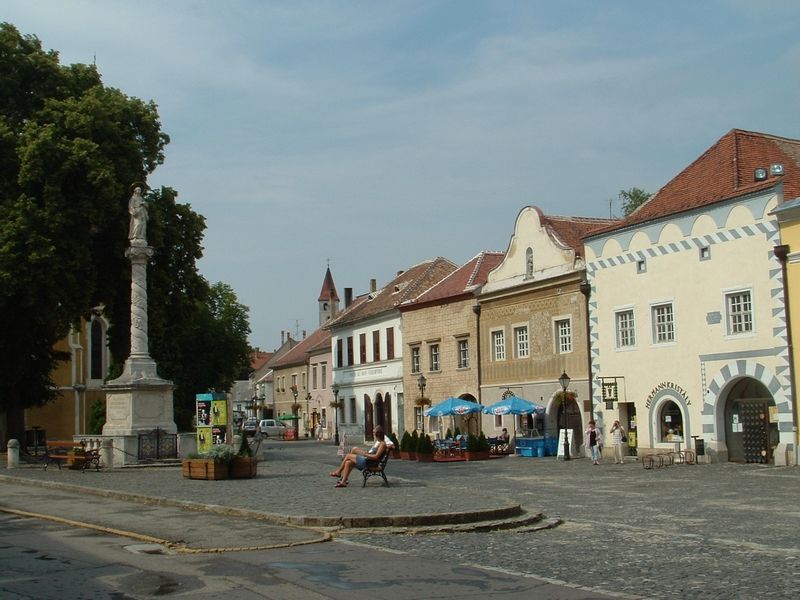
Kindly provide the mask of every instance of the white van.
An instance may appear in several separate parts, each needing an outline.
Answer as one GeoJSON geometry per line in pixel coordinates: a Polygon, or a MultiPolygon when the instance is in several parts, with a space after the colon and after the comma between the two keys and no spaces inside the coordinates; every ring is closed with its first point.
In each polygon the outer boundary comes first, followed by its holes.
{"type": "Polygon", "coordinates": [[[282,421],[271,419],[264,419],[259,422],[259,427],[262,434],[266,437],[274,437],[283,438],[287,428],[282,421]]]}

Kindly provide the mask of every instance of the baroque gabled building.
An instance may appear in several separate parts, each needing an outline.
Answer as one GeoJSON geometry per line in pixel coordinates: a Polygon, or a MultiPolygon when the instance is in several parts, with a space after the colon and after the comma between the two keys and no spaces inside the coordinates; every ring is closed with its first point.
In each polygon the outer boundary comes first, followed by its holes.
{"type": "Polygon", "coordinates": [[[533,417],[496,416],[484,424],[484,429],[495,430],[503,426],[518,433],[536,428],[538,434],[554,437],[560,428],[573,430],[573,452],[581,445],[583,427],[592,415],[589,397],[586,299],[580,288],[586,274],[581,237],[590,231],[609,224],[609,219],[545,215],[538,207],[526,206],[519,212],[507,250],[501,263],[490,272],[478,298],[480,313],[481,398],[485,405],[498,401],[506,391],[546,407],[544,418],[535,424],[533,417]],[[572,378],[569,390],[574,393],[565,404],[561,402],[559,378],[565,372],[572,378]]]}
{"type": "Polygon", "coordinates": [[[605,432],[616,418],[629,426],[638,451],[700,446],[711,459],[782,464],[793,461],[795,440],[790,358],[783,271],[774,249],[781,244],[775,210],[800,195],[800,141],[733,129],[660,189],[651,199],[619,223],[585,237],[587,274],[593,290],[590,303],[592,367],[597,415],[605,432]]]}

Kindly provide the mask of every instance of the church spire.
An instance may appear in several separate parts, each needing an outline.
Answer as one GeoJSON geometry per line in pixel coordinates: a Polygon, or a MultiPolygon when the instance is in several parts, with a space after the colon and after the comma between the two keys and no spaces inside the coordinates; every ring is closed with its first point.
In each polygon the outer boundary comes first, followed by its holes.
{"type": "Polygon", "coordinates": [[[328,266],[323,282],[322,289],[318,298],[319,306],[319,321],[320,327],[329,320],[335,317],[338,312],[339,299],[333,279],[330,271],[330,267],[328,266]]]}

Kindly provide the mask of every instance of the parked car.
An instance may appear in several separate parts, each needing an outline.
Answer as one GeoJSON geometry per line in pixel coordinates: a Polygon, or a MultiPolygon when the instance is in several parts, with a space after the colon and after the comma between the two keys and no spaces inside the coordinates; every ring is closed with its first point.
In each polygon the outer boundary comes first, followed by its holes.
{"type": "Polygon", "coordinates": [[[242,430],[246,435],[251,436],[255,434],[257,430],[258,424],[259,424],[258,419],[254,418],[247,418],[242,426],[242,430]]]}
{"type": "Polygon", "coordinates": [[[259,424],[263,436],[270,437],[274,437],[283,438],[287,428],[282,420],[280,421],[272,419],[262,419],[259,424]]]}

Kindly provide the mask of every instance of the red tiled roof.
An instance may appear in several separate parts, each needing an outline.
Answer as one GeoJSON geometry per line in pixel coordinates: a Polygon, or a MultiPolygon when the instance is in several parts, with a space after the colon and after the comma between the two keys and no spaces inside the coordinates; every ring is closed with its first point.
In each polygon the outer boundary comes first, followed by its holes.
{"type": "Polygon", "coordinates": [[[320,328],[304,339],[299,342],[292,348],[274,361],[271,365],[273,369],[302,364],[306,363],[306,357],[309,352],[319,348],[319,346],[327,342],[330,346],[331,333],[326,329],[320,328]]]}
{"type": "Polygon", "coordinates": [[[566,248],[572,249],[577,256],[583,257],[584,249],[582,238],[594,231],[617,223],[619,219],[546,215],[537,209],[541,222],[548,234],[566,248]]]}
{"type": "Polygon", "coordinates": [[[325,327],[336,327],[356,322],[398,308],[400,304],[415,297],[457,269],[457,265],[444,258],[438,257],[415,265],[407,270],[401,272],[385,286],[376,291],[358,298],[341,314],[327,323],[325,327]]]}
{"type": "Polygon", "coordinates": [[[486,282],[487,274],[502,261],[504,253],[484,251],[475,256],[466,263],[424,292],[418,296],[403,303],[399,309],[404,310],[418,308],[425,305],[446,300],[454,301],[460,297],[470,296],[486,282]]]}
{"type": "Polygon", "coordinates": [[[338,296],[329,266],[326,271],[326,272],[318,301],[333,300],[339,300],[338,296]]]}
{"type": "Polygon", "coordinates": [[[657,192],[652,198],[615,226],[604,228],[592,233],[601,233],[652,220],[771,188],[781,182],[784,186],[784,198],[788,200],[800,197],[800,140],[787,139],[755,132],[733,129],[719,140],[657,192]],[[762,181],[754,181],[754,170],[760,167],[767,168],[768,178],[762,181]],[[771,164],[783,164],[786,175],[774,176],[769,174],[771,164]]]}
{"type": "Polygon", "coordinates": [[[251,368],[255,371],[261,368],[273,355],[273,353],[259,351],[251,352],[250,360],[250,364],[251,368]]]}

